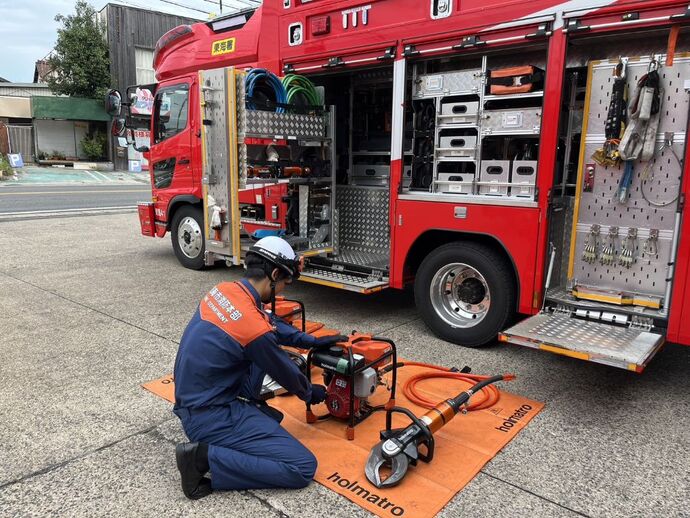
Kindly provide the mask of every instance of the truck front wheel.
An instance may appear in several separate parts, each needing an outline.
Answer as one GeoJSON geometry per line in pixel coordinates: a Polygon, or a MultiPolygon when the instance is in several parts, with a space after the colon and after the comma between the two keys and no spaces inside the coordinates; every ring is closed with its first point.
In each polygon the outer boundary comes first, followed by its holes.
{"type": "Polygon", "coordinates": [[[478,347],[492,341],[508,322],[515,310],[516,289],[511,269],[507,261],[490,247],[472,242],[456,242],[441,246],[429,254],[420,265],[415,281],[415,299],[418,310],[427,326],[440,338],[467,347],[478,347]]]}
{"type": "Polygon", "coordinates": [[[205,247],[205,238],[203,230],[203,214],[200,208],[189,205],[185,205],[175,212],[171,226],[171,235],[174,252],[180,263],[187,268],[197,270],[203,269],[205,265],[204,257],[205,247]]]}

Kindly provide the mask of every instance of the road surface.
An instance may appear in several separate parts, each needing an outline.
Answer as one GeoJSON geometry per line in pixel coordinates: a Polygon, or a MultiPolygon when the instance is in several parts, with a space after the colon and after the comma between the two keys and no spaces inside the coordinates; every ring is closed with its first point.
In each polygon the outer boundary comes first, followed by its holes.
{"type": "Polygon", "coordinates": [[[88,214],[103,212],[130,211],[136,209],[137,202],[150,200],[151,194],[150,186],[140,184],[126,185],[96,184],[85,185],[65,184],[38,185],[22,184],[3,186],[0,190],[0,220],[36,218],[49,216],[88,214]]]}

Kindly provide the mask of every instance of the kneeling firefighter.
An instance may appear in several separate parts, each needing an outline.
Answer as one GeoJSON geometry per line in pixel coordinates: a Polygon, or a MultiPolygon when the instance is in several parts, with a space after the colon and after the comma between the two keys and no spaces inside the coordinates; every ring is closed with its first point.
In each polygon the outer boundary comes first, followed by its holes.
{"type": "Polygon", "coordinates": [[[191,499],[201,498],[216,490],[271,488],[299,488],[307,486],[313,478],[318,463],[310,451],[280,426],[281,413],[258,400],[264,376],[268,374],[290,393],[311,404],[322,403],[327,395],[324,385],[312,385],[280,345],[308,348],[332,345],[345,337],[331,336],[317,339],[296,329],[280,319],[263,311],[261,302],[268,303],[300,274],[300,261],[288,243],[273,235],[257,241],[247,253],[245,278],[238,282],[220,283],[207,294],[183,334],[174,368],[176,402],[174,410],[191,442],[176,445],[176,458],[184,494],[191,499]]]}

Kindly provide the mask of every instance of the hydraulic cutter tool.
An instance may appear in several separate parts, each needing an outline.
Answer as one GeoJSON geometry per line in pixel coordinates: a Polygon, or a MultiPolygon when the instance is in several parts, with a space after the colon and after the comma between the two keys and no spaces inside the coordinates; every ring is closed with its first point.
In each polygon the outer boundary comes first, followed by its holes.
{"type": "Polygon", "coordinates": [[[365,467],[365,473],[368,480],[378,488],[392,487],[400,483],[407,472],[409,465],[416,465],[419,460],[429,463],[433,458],[435,449],[433,434],[445,425],[459,412],[465,412],[466,406],[472,395],[486,386],[502,380],[509,381],[515,378],[511,373],[488,378],[477,383],[467,390],[462,392],[455,397],[444,401],[419,418],[406,408],[396,407],[387,410],[386,419],[386,429],[379,434],[382,440],[372,449],[365,467]],[[408,427],[399,429],[392,429],[392,416],[395,412],[406,415],[412,422],[408,427]],[[382,471],[390,473],[382,478],[382,471]],[[424,445],[425,452],[419,448],[424,445]]]}

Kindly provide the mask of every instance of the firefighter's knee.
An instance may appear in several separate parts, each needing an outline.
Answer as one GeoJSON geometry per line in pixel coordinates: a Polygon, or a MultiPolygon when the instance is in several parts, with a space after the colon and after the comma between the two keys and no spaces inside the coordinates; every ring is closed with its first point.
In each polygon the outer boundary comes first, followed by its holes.
{"type": "Polygon", "coordinates": [[[296,471],[294,479],[295,485],[293,487],[297,489],[306,487],[310,484],[314,477],[317,467],[317,460],[313,454],[305,448],[305,453],[295,465],[296,471]]]}

